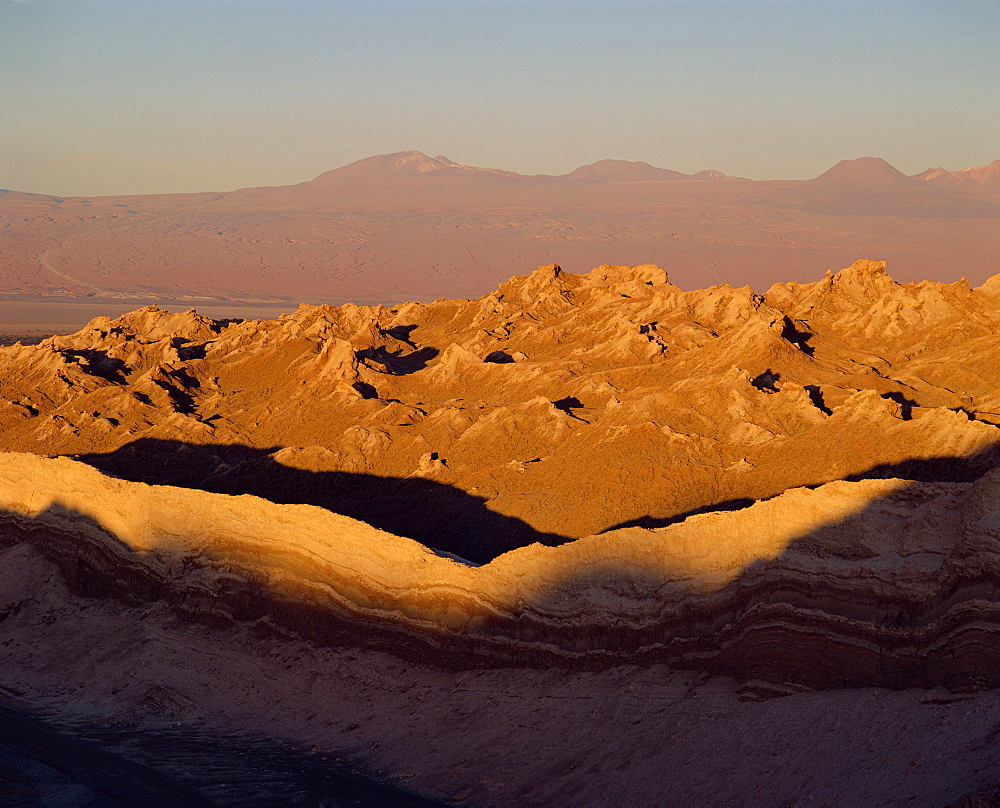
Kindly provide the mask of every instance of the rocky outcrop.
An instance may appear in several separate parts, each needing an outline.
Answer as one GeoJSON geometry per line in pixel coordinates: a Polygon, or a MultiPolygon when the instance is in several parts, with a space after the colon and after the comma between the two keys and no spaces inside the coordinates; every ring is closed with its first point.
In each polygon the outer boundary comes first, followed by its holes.
{"type": "Polygon", "coordinates": [[[326,643],[375,646],[445,665],[511,664],[586,667],[657,661],[751,678],[824,687],[862,685],[975,687],[996,685],[1000,661],[1000,471],[972,483],[923,483],[891,479],[832,483],[816,489],[798,489],[736,511],[706,513],[660,529],[624,528],[556,547],[524,546],[479,567],[432,552],[424,545],[311,506],[283,506],[250,496],[235,497],[114,480],[77,461],[5,453],[0,468],[3,543],[27,542],[58,563],[74,590],[138,602],[164,599],[188,617],[218,625],[241,620],[326,643]]]}
{"type": "Polygon", "coordinates": [[[482,298],[395,306],[305,306],[279,320],[232,322],[147,308],[112,321],[101,317],[76,334],[0,350],[0,449],[76,455],[120,477],[327,507],[481,563],[531,540],[551,545],[628,524],[662,525],[693,511],[735,500],[768,498],[793,487],[849,478],[896,476],[931,481],[971,481],[995,464],[1000,414],[996,296],[990,284],[896,283],[881,262],[862,261],[812,284],[779,284],[763,295],[723,285],[689,292],[672,285],[661,267],[603,265],[581,276],[548,264],[482,298]],[[414,475],[448,486],[445,498],[415,493],[414,475]]]}

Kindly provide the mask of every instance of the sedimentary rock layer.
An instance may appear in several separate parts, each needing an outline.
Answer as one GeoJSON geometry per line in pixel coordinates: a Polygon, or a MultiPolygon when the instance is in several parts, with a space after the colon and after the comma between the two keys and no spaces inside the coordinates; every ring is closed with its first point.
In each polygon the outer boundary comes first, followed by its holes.
{"type": "Polygon", "coordinates": [[[745,677],[829,687],[849,685],[995,687],[1000,660],[1000,470],[971,483],[927,483],[899,480],[836,482],[813,489],[797,489],[741,510],[700,514],[660,529],[624,528],[554,547],[534,545],[514,550],[478,567],[438,555],[418,543],[312,506],[277,505],[252,496],[234,497],[112,479],[77,461],[8,453],[0,457],[0,502],[3,543],[28,542],[57,562],[71,585],[84,594],[114,596],[136,602],[165,599],[183,614],[207,622],[255,621],[263,628],[294,632],[320,642],[369,644],[449,665],[550,664],[587,667],[656,660],[745,677]]]}
{"type": "Polygon", "coordinates": [[[661,268],[602,266],[577,276],[550,265],[506,283],[484,298],[387,307],[305,306],[275,321],[224,321],[148,308],[31,346],[0,348],[0,472],[5,541],[29,542],[59,564],[76,591],[143,602],[162,599],[198,620],[249,622],[329,643],[369,644],[449,665],[508,663],[589,666],[656,660],[741,676],[822,686],[869,684],[973,686],[997,684],[997,498],[1000,282],[896,284],[877,261],[860,261],[813,284],[777,284],[764,295],[723,285],[689,293],[672,286],[661,268]]]}

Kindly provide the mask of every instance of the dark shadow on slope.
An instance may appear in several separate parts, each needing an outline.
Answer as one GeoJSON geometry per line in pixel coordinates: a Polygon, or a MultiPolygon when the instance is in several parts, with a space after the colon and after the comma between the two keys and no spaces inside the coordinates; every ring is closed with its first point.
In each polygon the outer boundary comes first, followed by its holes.
{"type": "Polygon", "coordinates": [[[406,790],[397,783],[380,782],[346,760],[346,754],[314,747],[307,750],[269,737],[261,738],[219,730],[217,722],[148,728],[120,727],[95,721],[92,727],[75,722],[73,730],[59,729],[33,715],[0,704],[0,803],[6,808],[37,806],[79,806],[89,808],[209,808],[213,806],[247,806],[275,808],[291,805],[348,805],[369,808],[426,808],[447,804],[406,790]],[[18,751],[22,758],[11,760],[8,749],[18,751]]]}
{"type": "MultiPolygon", "coordinates": [[[[1000,513],[1000,478],[970,497],[970,485],[1000,466],[1000,443],[969,457],[940,457],[876,466],[852,479],[912,478],[853,512],[791,537],[776,557],[764,552],[726,583],[693,587],[688,595],[671,603],[672,574],[639,562],[633,554],[623,550],[620,561],[589,554],[562,579],[537,592],[517,618],[498,620],[496,629],[527,637],[543,636],[579,665],[581,648],[589,664],[644,664],[658,661],[743,679],[814,688],[858,687],[979,689],[1000,687],[1000,557],[988,532],[966,526],[981,518],[982,508],[1000,513]],[[591,591],[598,611],[620,596],[624,617],[613,628],[583,614],[567,612],[567,597],[591,591]],[[565,621],[551,621],[551,614],[566,614],[565,621]],[[922,482],[958,485],[922,487],[922,482]]],[[[755,504],[749,500],[731,500],[663,520],[639,519],[619,526],[663,527],[699,513],[740,510],[755,504]]],[[[756,522],[732,526],[739,547],[742,533],[756,522]]]]}
{"type": "Polygon", "coordinates": [[[553,406],[567,415],[578,420],[583,420],[574,414],[573,410],[581,408],[585,405],[575,396],[569,396],[552,402],[553,406]]]}
{"type": "Polygon", "coordinates": [[[381,365],[387,373],[394,375],[408,375],[424,369],[429,361],[435,358],[439,353],[438,349],[431,347],[424,347],[407,353],[390,351],[383,347],[377,347],[367,348],[354,352],[358,360],[381,365]]]}
{"type": "Polygon", "coordinates": [[[913,407],[918,406],[917,402],[907,397],[902,393],[898,391],[893,391],[882,394],[881,398],[893,401],[899,404],[901,408],[901,416],[902,420],[911,420],[913,407]]]}
{"type": "Polygon", "coordinates": [[[501,350],[494,350],[487,355],[483,360],[485,363],[502,364],[509,364],[515,361],[511,355],[505,351],[501,350]]]}
{"type": "Polygon", "coordinates": [[[448,485],[420,477],[395,478],[336,471],[310,471],[284,466],[271,456],[278,448],[254,448],[243,445],[196,445],[176,441],[142,438],[107,454],[89,454],[76,458],[109,474],[129,480],[158,485],[171,485],[233,495],[250,494],[284,504],[310,504],[358,519],[380,529],[413,539],[427,546],[482,563],[512,549],[536,542],[551,546],[570,541],[571,537],[536,531],[524,521],[489,510],[485,500],[448,485]]]}
{"type": "Polygon", "coordinates": [[[786,315],[784,318],[784,324],[781,336],[787,341],[795,345],[804,353],[809,356],[813,356],[815,349],[807,343],[812,338],[813,334],[806,330],[798,328],[796,323],[786,315]]]}
{"type": "Polygon", "coordinates": [[[995,445],[981,452],[967,456],[950,457],[944,456],[903,461],[898,463],[879,464],[863,472],[849,475],[844,478],[849,481],[896,478],[921,482],[973,482],[987,472],[1000,464],[1000,446],[995,445]]]}
{"type": "Polygon", "coordinates": [[[750,381],[751,385],[760,391],[771,394],[779,392],[779,388],[777,385],[780,380],[780,374],[769,369],[754,378],[750,381]]]}
{"type": "Polygon", "coordinates": [[[171,345],[176,349],[180,359],[186,361],[205,358],[207,349],[205,344],[191,344],[190,340],[180,337],[175,337],[171,339],[171,345]]]}
{"type": "MultiPolygon", "coordinates": [[[[1000,558],[987,535],[965,534],[962,505],[969,489],[961,485],[948,490],[903,484],[851,513],[787,539],[773,556],[769,544],[730,579],[693,587],[677,599],[677,577],[690,574],[655,554],[586,552],[571,565],[540,565],[541,577],[521,575],[510,592],[490,600],[473,621],[454,624],[446,597],[437,611],[415,616],[387,605],[373,619],[367,599],[354,607],[302,597],[294,579],[304,573],[293,567],[291,579],[277,578],[272,590],[245,561],[228,563],[226,583],[206,602],[200,576],[164,575],[162,564],[145,556],[175,552],[167,540],[154,551],[96,552],[87,547],[103,534],[130,547],[88,515],[56,506],[46,529],[35,529],[29,520],[0,512],[2,542],[30,541],[59,565],[72,590],[87,596],[119,598],[134,605],[162,599],[187,618],[221,627],[237,622],[253,624],[262,632],[282,628],[323,645],[366,645],[424,663],[458,668],[508,665],[594,669],[660,662],[745,679],[821,688],[860,687],[1000,688],[1000,558]],[[437,614],[448,627],[435,628],[437,614]],[[933,538],[923,529],[934,524],[933,538]],[[925,559],[914,565],[914,552],[925,559]]],[[[184,570],[203,564],[217,573],[227,547],[211,547],[205,559],[184,558],[184,570]]],[[[991,496],[1000,512],[1000,479],[968,502],[977,514],[991,496]]],[[[977,458],[984,463],[997,456],[992,448],[977,458]]],[[[488,566],[475,573],[490,575],[488,566]]]]}
{"type": "MultiPolygon", "coordinates": [[[[988,471],[1000,465],[1000,444],[969,456],[942,456],[876,465],[860,472],[819,482],[787,486],[815,489],[838,478],[853,482],[868,479],[900,479],[918,482],[973,482],[988,471]]],[[[761,501],[781,495],[782,491],[756,499],[743,497],[725,500],[696,507],[679,513],[666,516],[646,515],[609,526],[599,532],[606,533],[616,529],[634,527],[649,529],[661,528],[684,521],[688,517],[712,512],[741,510],[761,501]]]]}
{"type": "Polygon", "coordinates": [[[77,350],[64,350],[59,352],[69,361],[78,363],[83,371],[88,374],[118,384],[125,384],[129,368],[123,360],[107,356],[107,351],[92,349],[81,349],[77,350]]]}
{"type": "Polygon", "coordinates": [[[405,790],[405,782],[383,782],[364,773],[363,768],[350,764],[348,754],[316,746],[306,749],[268,737],[255,737],[218,731],[217,726],[207,726],[196,732],[188,727],[180,729],[169,728],[143,732],[132,729],[108,729],[104,727],[86,733],[87,739],[113,751],[120,748],[153,769],[182,773],[185,780],[209,796],[218,806],[251,806],[255,808],[285,808],[290,805],[309,806],[354,806],[358,808],[428,808],[450,804],[405,790]]]}
{"type": "MultiPolygon", "coordinates": [[[[337,471],[312,471],[284,466],[271,456],[282,447],[256,448],[243,445],[200,445],[144,437],[107,454],[86,454],[77,458],[111,475],[148,484],[177,486],[233,495],[250,494],[284,504],[310,504],[346,515],[391,533],[411,538],[427,546],[483,564],[501,554],[536,542],[555,547],[579,537],[538,531],[520,519],[490,511],[485,499],[467,493],[458,488],[423,477],[396,478],[337,471]]],[[[849,480],[897,478],[926,482],[971,482],[1000,463],[1000,446],[966,457],[938,457],[878,465],[843,478],[849,480]]],[[[737,497],[662,516],[643,515],[606,527],[600,533],[627,527],[654,529],[676,524],[696,514],[743,509],[753,504],[753,498],[737,497]]],[[[803,485],[815,488],[827,480],[803,485]]]]}
{"type": "Polygon", "coordinates": [[[636,527],[646,529],[656,529],[683,522],[689,517],[701,514],[717,512],[742,510],[754,504],[757,500],[746,498],[738,498],[698,507],[667,517],[658,518],[648,515],[614,525],[601,531],[603,533],[619,529],[636,527]]]}
{"type": "MultiPolygon", "coordinates": [[[[192,808],[207,808],[216,804],[188,786],[180,784],[149,767],[109,752],[98,745],[59,731],[37,718],[0,705],[0,742],[71,778],[70,792],[77,800],[82,796],[74,785],[84,785],[111,799],[87,801],[90,805],[115,808],[123,806],[144,806],[148,808],[175,808],[182,805],[192,808]]],[[[58,796],[58,788],[55,794],[36,793],[39,802],[24,801],[21,805],[70,805],[58,796]]],[[[5,805],[16,805],[5,801],[14,795],[0,789],[0,797],[5,805]]],[[[63,792],[69,789],[61,783],[63,792]]]]}
{"type": "Polygon", "coordinates": [[[200,382],[184,368],[163,369],[162,373],[165,378],[161,379],[153,379],[153,383],[165,391],[173,404],[175,411],[186,414],[193,414],[196,410],[196,405],[194,397],[188,390],[200,388],[200,382]]]}
{"type": "Polygon", "coordinates": [[[364,400],[371,400],[378,399],[378,394],[376,388],[371,384],[361,381],[357,381],[351,385],[361,396],[364,400]]]}
{"type": "Polygon", "coordinates": [[[811,402],[821,411],[828,416],[834,413],[825,403],[821,388],[817,385],[805,385],[804,388],[809,396],[811,402]]]}
{"type": "Polygon", "coordinates": [[[398,325],[384,330],[384,333],[396,339],[409,345],[412,349],[416,350],[418,346],[412,341],[411,336],[412,332],[419,326],[415,324],[409,325],[398,325]]]}

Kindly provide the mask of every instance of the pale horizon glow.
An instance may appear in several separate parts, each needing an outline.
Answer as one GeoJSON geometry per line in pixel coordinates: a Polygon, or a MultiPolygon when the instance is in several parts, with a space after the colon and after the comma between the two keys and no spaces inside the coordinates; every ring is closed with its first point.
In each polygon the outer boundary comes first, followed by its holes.
{"type": "Polygon", "coordinates": [[[534,0],[0,0],[0,188],[65,196],[212,191],[300,182],[367,156],[413,149],[470,164],[533,174],[561,174],[601,159],[639,160],[689,174],[707,168],[753,179],[804,179],[816,176],[843,159],[882,157],[908,175],[933,167],[961,170],[1000,159],[1000,48],[1000,4],[984,0],[811,0],[740,0],[691,2],[534,0]]]}

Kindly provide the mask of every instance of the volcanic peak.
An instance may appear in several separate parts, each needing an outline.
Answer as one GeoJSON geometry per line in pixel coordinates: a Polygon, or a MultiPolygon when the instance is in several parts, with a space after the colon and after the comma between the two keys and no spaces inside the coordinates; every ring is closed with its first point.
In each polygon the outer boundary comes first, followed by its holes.
{"type": "Polygon", "coordinates": [[[633,161],[606,159],[591,164],[582,166],[563,176],[570,179],[578,179],[604,181],[666,181],[691,179],[690,176],[673,170],[658,168],[644,161],[633,161]]]}
{"type": "Polygon", "coordinates": [[[512,177],[520,176],[515,173],[498,169],[483,168],[454,162],[443,156],[431,157],[416,149],[366,158],[343,167],[322,173],[305,185],[318,185],[350,179],[355,180],[380,179],[387,180],[406,179],[429,175],[455,177],[473,174],[512,177]]]}
{"type": "Polygon", "coordinates": [[[915,181],[901,172],[883,159],[872,157],[864,157],[856,159],[840,161],[830,169],[807,183],[814,187],[824,187],[830,190],[845,189],[862,189],[872,191],[888,191],[914,185],[915,181]]]}
{"type": "Polygon", "coordinates": [[[443,155],[431,157],[419,151],[411,150],[366,158],[348,165],[319,175],[310,183],[320,183],[351,178],[398,178],[432,174],[447,176],[490,175],[515,178],[531,176],[535,179],[583,180],[597,182],[644,182],[694,180],[708,181],[728,178],[724,173],[713,170],[704,170],[692,175],[653,166],[647,162],[606,159],[582,166],[567,174],[556,177],[540,175],[521,175],[514,172],[455,162],[443,155]]]}
{"type": "Polygon", "coordinates": [[[365,158],[350,164],[318,175],[312,182],[352,175],[402,174],[407,175],[421,174],[448,169],[449,166],[416,150],[410,150],[365,158]]]}
{"type": "Polygon", "coordinates": [[[954,188],[975,194],[1000,195],[1000,159],[983,166],[973,167],[958,171],[949,171],[940,167],[928,169],[914,176],[914,179],[954,188]]]}

